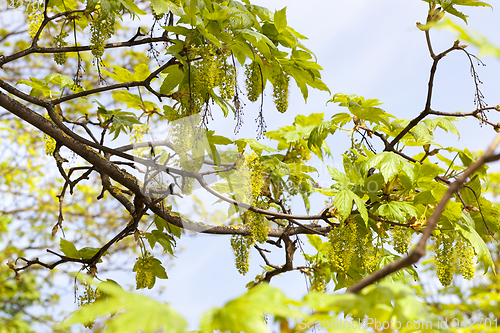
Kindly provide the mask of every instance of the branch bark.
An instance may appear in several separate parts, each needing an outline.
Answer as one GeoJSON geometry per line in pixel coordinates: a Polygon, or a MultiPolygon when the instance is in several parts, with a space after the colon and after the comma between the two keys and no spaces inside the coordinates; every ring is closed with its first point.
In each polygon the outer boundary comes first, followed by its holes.
{"type": "MultiPolygon", "coordinates": [[[[124,170],[119,168],[113,163],[107,160],[87,145],[87,141],[94,146],[96,144],[87,140],[85,144],[69,136],[53,123],[34,111],[0,91],[0,105],[8,111],[32,125],[53,138],[62,145],[67,147],[84,159],[96,169],[99,173],[107,175],[112,179],[128,189],[136,196],[143,199],[146,205],[151,203],[152,199],[143,195],[140,187],[136,179],[130,174],[124,170]]],[[[157,215],[176,226],[195,232],[210,234],[243,235],[250,235],[251,231],[248,227],[242,226],[238,229],[231,226],[224,226],[210,225],[203,223],[194,222],[186,219],[165,209],[161,203],[157,203],[149,208],[157,215]]],[[[328,233],[332,227],[326,227],[308,226],[293,228],[287,232],[291,235],[298,234],[310,234],[315,233],[319,234],[328,233]]],[[[279,237],[283,235],[283,229],[271,229],[269,235],[271,237],[279,237]]],[[[283,214],[287,217],[291,216],[283,214]]],[[[313,219],[309,217],[306,219],[313,219]]]]}

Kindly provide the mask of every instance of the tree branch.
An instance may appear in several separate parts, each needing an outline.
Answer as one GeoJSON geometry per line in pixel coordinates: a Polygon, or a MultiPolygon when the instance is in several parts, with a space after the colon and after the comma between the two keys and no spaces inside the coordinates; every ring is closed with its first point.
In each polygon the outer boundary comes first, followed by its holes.
{"type": "Polygon", "coordinates": [[[387,276],[395,272],[411,265],[417,262],[425,255],[426,249],[426,243],[435,228],[440,217],[447,203],[466,181],[468,177],[476,171],[490,159],[493,155],[494,151],[500,142],[500,135],[497,135],[493,142],[488,148],[486,152],[475,162],[466,169],[463,174],[460,175],[455,182],[451,183],[448,189],[434,210],[432,215],[427,220],[427,225],[423,232],[421,237],[415,248],[411,252],[408,256],[390,263],[379,270],[371,274],[365,278],[359,281],[349,288],[346,292],[353,293],[357,293],[367,286],[374,283],[387,276]]]}
{"type": "Polygon", "coordinates": [[[281,266],[277,267],[273,270],[265,273],[264,277],[260,280],[256,281],[256,285],[261,284],[259,283],[265,282],[269,283],[273,277],[280,274],[294,269],[293,264],[293,257],[296,249],[295,242],[291,241],[288,235],[284,235],[282,238],[285,244],[285,264],[281,266]]]}
{"type": "Polygon", "coordinates": [[[433,88],[434,80],[437,67],[440,60],[449,53],[454,50],[461,49],[459,46],[459,41],[457,40],[452,47],[444,51],[435,57],[431,68],[429,80],[428,85],[427,97],[425,106],[424,110],[420,114],[420,115],[410,121],[410,122],[386,147],[386,151],[394,148],[395,145],[415,126],[423,119],[428,115],[431,110],[431,104],[433,88]]]}
{"type": "MultiPolygon", "coordinates": [[[[87,46],[82,46],[62,47],[58,48],[33,46],[8,56],[0,57],[0,68],[5,64],[10,62],[24,57],[31,54],[50,54],[61,53],[74,52],[91,51],[91,45],[85,45],[87,46]]],[[[159,37],[146,38],[139,40],[130,41],[122,42],[108,43],[104,46],[106,50],[107,49],[126,47],[131,47],[146,44],[160,42],[171,42],[172,40],[164,35],[159,37]]]]}

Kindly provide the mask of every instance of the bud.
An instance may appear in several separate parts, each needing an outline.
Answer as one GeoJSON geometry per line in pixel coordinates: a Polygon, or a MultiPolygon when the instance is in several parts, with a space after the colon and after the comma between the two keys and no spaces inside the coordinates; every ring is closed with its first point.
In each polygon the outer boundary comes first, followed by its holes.
{"type": "Polygon", "coordinates": [[[308,180],[307,179],[303,179],[301,182],[301,186],[302,190],[306,192],[310,192],[311,191],[313,187],[312,183],[308,180]]]}
{"type": "Polygon", "coordinates": [[[438,152],[439,154],[439,149],[434,149],[428,154],[431,156],[433,156],[437,154],[438,152]]]}
{"type": "Polygon", "coordinates": [[[142,247],[142,244],[140,240],[140,235],[138,230],[135,230],[134,233],[134,240],[139,247],[142,247]]]}
{"type": "Polygon", "coordinates": [[[466,208],[468,211],[479,212],[480,210],[476,207],[472,205],[467,205],[466,208]]]}
{"type": "MultiPolygon", "coordinates": [[[[437,13],[436,14],[432,16],[431,20],[433,23],[437,23],[444,17],[445,13],[444,11],[440,11],[437,13]]],[[[439,8],[437,9],[439,10],[439,8]]]]}
{"type": "Polygon", "coordinates": [[[380,221],[376,223],[376,228],[377,226],[378,231],[386,237],[388,237],[388,235],[384,229],[383,226],[382,221],[381,223],[380,221]]]}
{"type": "Polygon", "coordinates": [[[57,224],[52,228],[51,235],[53,237],[54,237],[58,230],[58,224],[57,224]]]}
{"type": "Polygon", "coordinates": [[[429,28],[428,26],[423,24],[419,22],[416,23],[417,28],[421,30],[421,31],[425,31],[430,29],[429,28]]]}
{"type": "Polygon", "coordinates": [[[91,268],[90,266],[89,277],[90,275],[93,279],[96,276],[98,271],[97,272],[97,268],[96,266],[92,266],[91,268]]]}

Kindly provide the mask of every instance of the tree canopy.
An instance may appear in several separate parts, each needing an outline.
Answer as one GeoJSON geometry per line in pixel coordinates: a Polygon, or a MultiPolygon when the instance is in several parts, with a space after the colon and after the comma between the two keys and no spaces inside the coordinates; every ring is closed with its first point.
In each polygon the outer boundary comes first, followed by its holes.
{"type": "Polygon", "coordinates": [[[423,0],[429,4],[415,28],[420,30],[430,59],[427,93],[420,110],[403,120],[383,109],[381,100],[332,91],[322,79],[322,68],[303,35],[288,24],[286,7],[275,11],[243,1],[159,0],[136,2],[129,0],[47,0],[43,3],[9,0],[3,14],[27,24],[0,29],[0,90],[2,155],[0,220],[1,274],[0,332],[31,332],[41,324],[61,332],[70,332],[77,322],[96,332],[184,332],[188,324],[170,305],[124,289],[104,273],[123,269],[135,275],[135,289],[151,289],[169,274],[169,265],[189,265],[175,260],[181,238],[194,233],[208,234],[230,243],[238,273],[248,274],[251,250],[259,256],[263,272],[249,278],[248,293],[202,315],[199,325],[201,332],[223,331],[240,332],[306,332],[318,327],[329,330],[424,331],[454,331],[498,329],[499,209],[493,197],[498,193],[498,176],[486,165],[500,159],[496,151],[500,135],[480,153],[449,146],[440,141],[440,132],[461,136],[454,122],[461,120],[482,124],[482,131],[500,131],[500,123],[495,121],[500,101],[486,101],[477,68],[484,63],[472,51],[500,57],[500,49],[482,36],[464,27],[470,7],[492,7],[478,0],[423,0]],[[438,66],[452,54],[460,54],[472,77],[474,110],[438,110],[433,103],[438,66]],[[54,270],[75,277],[75,299],[81,309],[70,318],[45,312],[39,317],[28,310],[38,305],[48,309],[58,303],[54,270]],[[306,110],[287,123],[292,83],[306,102],[312,89],[324,92],[331,114],[306,110]],[[301,300],[293,300],[267,284],[277,276],[297,271],[304,275],[309,293],[301,300]],[[430,35],[439,28],[449,28],[459,35],[442,50],[433,45],[430,35]],[[423,276],[438,276],[444,297],[429,296],[423,276]],[[344,153],[330,148],[337,138],[348,138],[350,146],[344,153]],[[255,102],[255,125],[243,124],[243,114],[255,102]],[[451,283],[457,275],[472,281],[473,289],[451,283]],[[256,126],[256,137],[241,136],[243,126],[256,126]],[[232,137],[217,126],[229,124],[226,118],[234,118],[232,137]],[[282,115],[277,119],[266,117],[273,107],[282,115]],[[333,167],[332,158],[343,161],[333,167]]]}

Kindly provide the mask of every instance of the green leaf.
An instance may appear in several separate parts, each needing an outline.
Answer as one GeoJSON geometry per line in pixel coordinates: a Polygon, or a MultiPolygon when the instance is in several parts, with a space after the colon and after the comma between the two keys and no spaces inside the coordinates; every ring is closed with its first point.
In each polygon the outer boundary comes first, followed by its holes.
{"type": "Polygon", "coordinates": [[[0,213],[0,241],[2,241],[2,234],[8,232],[8,225],[12,222],[12,218],[6,215],[4,215],[0,213]]]}
{"type": "Polygon", "coordinates": [[[441,173],[444,173],[444,170],[440,168],[437,164],[432,163],[426,160],[422,164],[416,163],[414,166],[414,173],[413,182],[427,182],[432,181],[435,177],[441,173]]]}
{"type": "MultiPolygon", "coordinates": [[[[186,37],[190,35],[193,31],[192,29],[189,29],[185,27],[179,26],[162,26],[163,29],[170,32],[173,32],[174,34],[186,36],[186,37]]],[[[171,2],[168,0],[164,0],[162,1],[171,2]]]]}
{"type": "Polygon", "coordinates": [[[74,244],[62,238],[60,238],[60,244],[61,250],[65,255],[66,256],[70,258],[77,258],[77,259],[81,258],[80,255],[79,251],[76,248],[74,244]]]}
{"type": "Polygon", "coordinates": [[[313,188],[312,192],[317,192],[327,196],[332,197],[337,193],[337,190],[329,188],[313,188]]]}
{"type": "Polygon", "coordinates": [[[321,148],[324,141],[329,134],[334,134],[337,128],[337,127],[333,125],[332,121],[324,121],[314,127],[309,136],[308,141],[308,148],[311,149],[312,147],[321,148]]]}
{"type": "Polygon", "coordinates": [[[364,181],[368,173],[368,169],[366,169],[366,165],[365,161],[361,158],[357,159],[354,163],[347,155],[343,154],[343,165],[346,176],[349,178],[351,183],[358,184],[362,184],[364,181]]]}
{"type": "Polygon", "coordinates": [[[85,259],[90,259],[99,252],[100,249],[99,248],[89,247],[85,247],[79,250],[79,254],[80,258],[85,259]]]}
{"type": "Polygon", "coordinates": [[[72,87],[74,85],[74,81],[69,77],[65,75],[54,73],[49,75],[44,79],[48,83],[60,84],[60,88],[61,92],[64,88],[68,87],[72,87]]]}
{"type": "Polygon", "coordinates": [[[147,13],[139,8],[138,6],[134,4],[133,0],[117,0],[131,15],[133,18],[136,14],[139,15],[146,15],[147,13]]]}
{"type": "Polygon", "coordinates": [[[284,318],[298,318],[304,315],[300,311],[292,310],[288,305],[292,302],[279,290],[271,287],[267,284],[261,284],[249,290],[246,294],[229,302],[223,308],[214,308],[203,315],[200,324],[202,332],[212,332],[215,330],[234,332],[259,333],[271,332],[270,331],[262,314],[273,314],[275,318],[279,317],[284,318]]]}
{"type": "Polygon", "coordinates": [[[161,15],[170,11],[175,15],[179,16],[183,15],[183,11],[176,5],[171,1],[169,0],[151,0],[151,6],[157,15],[161,15]]]}
{"type": "Polygon", "coordinates": [[[310,244],[319,252],[320,252],[323,243],[321,239],[318,235],[313,235],[307,234],[307,238],[308,238],[310,244]]]}
{"type": "Polygon", "coordinates": [[[394,201],[390,201],[382,204],[380,206],[377,210],[377,213],[382,216],[384,216],[392,220],[397,222],[402,223],[406,220],[406,215],[412,217],[417,215],[416,211],[413,205],[405,202],[394,201]]]}
{"type": "Polygon", "coordinates": [[[275,12],[274,17],[274,24],[279,33],[286,31],[287,26],[286,13],[286,7],[284,7],[284,8],[280,10],[275,12]]]}
{"type": "Polygon", "coordinates": [[[197,29],[202,35],[216,46],[219,48],[222,48],[222,45],[220,40],[212,34],[206,29],[205,28],[198,25],[197,28],[199,29],[197,29]]]}
{"type": "Polygon", "coordinates": [[[438,202],[438,198],[435,197],[432,191],[424,191],[420,193],[419,193],[414,197],[413,201],[414,205],[420,204],[425,205],[434,204],[438,202]]]}
{"type": "Polygon", "coordinates": [[[352,120],[354,118],[348,113],[337,113],[332,116],[332,123],[338,126],[338,127],[342,127],[352,120]]]}
{"type": "Polygon", "coordinates": [[[260,143],[254,139],[239,139],[234,141],[234,143],[238,146],[238,150],[241,151],[248,145],[256,152],[260,155],[262,152],[264,150],[268,152],[274,152],[277,150],[260,143]]]}
{"type": "Polygon", "coordinates": [[[359,212],[362,218],[365,222],[366,223],[368,223],[368,213],[366,208],[365,203],[359,196],[355,195],[354,194],[353,198],[359,212]]]}
{"type": "Polygon", "coordinates": [[[160,74],[163,78],[163,82],[160,88],[160,93],[165,94],[170,94],[184,79],[184,73],[179,67],[179,65],[173,65],[175,66],[170,66],[160,74]]]}
{"type": "Polygon", "coordinates": [[[297,85],[301,91],[302,94],[305,101],[307,101],[308,95],[308,90],[307,85],[320,90],[325,91],[329,91],[328,87],[321,81],[321,77],[318,70],[311,70],[311,68],[307,68],[309,64],[311,64],[314,62],[306,61],[294,61],[294,65],[289,69],[291,70],[289,74],[295,79],[297,85]]]}
{"type": "Polygon", "coordinates": [[[174,121],[179,119],[180,117],[179,112],[178,112],[170,106],[169,105],[165,105],[163,106],[164,114],[168,121],[174,121]]]}
{"type": "Polygon", "coordinates": [[[337,181],[343,185],[344,187],[349,184],[351,183],[349,179],[345,174],[330,166],[327,166],[327,168],[332,179],[337,181]]]}
{"type": "Polygon", "coordinates": [[[152,259],[153,265],[152,269],[156,277],[163,279],[167,279],[168,277],[165,269],[162,265],[161,261],[155,258],[152,259]]]}
{"type": "Polygon", "coordinates": [[[367,162],[367,168],[375,168],[379,169],[384,178],[386,182],[390,180],[396,176],[400,172],[402,172],[411,178],[415,177],[413,176],[413,166],[406,160],[402,157],[392,152],[383,152],[373,156],[367,162]]]}
{"type": "Polygon", "coordinates": [[[168,223],[167,228],[171,233],[171,234],[177,238],[181,238],[181,234],[182,232],[181,228],[170,223],[168,223]]]}
{"type": "Polygon", "coordinates": [[[167,227],[167,223],[164,219],[157,215],[155,215],[153,220],[156,226],[157,230],[163,232],[166,227],[167,227]]]}
{"type": "Polygon", "coordinates": [[[240,29],[235,32],[237,32],[242,35],[245,39],[253,45],[257,44],[261,41],[265,41],[266,43],[274,48],[275,47],[271,40],[266,36],[259,32],[248,29],[240,29]]]}
{"type": "Polygon", "coordinates": [[[307,116],[303,115],[300,115],[300,114],[295,117],[294,124],[298,130],[304,134],[308,135],[316,125],[320,124],[323,120],[324,116],[324,113],[312,113],[307,116]],[[307,130],[304,129],[307,128],[307,130]]]}
{"type": "Polygon", "coordinates": [[[469,167],[474,161],[474,157],[470,151],[467,148],[462,151],[459,151],[459,157],[465,167],[469,167]]]}
{"type": "Polygon", "coordinates": [[[388,152],[384,152],[375,156],[367,161],[368,167],[372,168],[373,167],[379,168],[380,171],[384,178],[386,182],[396,176],[399,171],[399,161],[395,153],[388,152]]]}
{"type": "Polygon", "coordinates": [[[128,70],[122,67],[115,65],[113,65],[113,67],[114,73],[111,73],[105,70],[102,70],[102,72],[112,78],[116,81],[120,83],[123,83],[130,82],[134,81],[134,75],[128,70]]]}
{"type": "Polygon", "coordinates": [[[224,99],[218,96],[212,91],[211,90],[210,94],[215,102],[221,109],[223,111],[224,117],[227,117],[229,113],[230,110],[232,110],[234,114],[236,111],[233,106],[224,99]]]}
{"type": "Polygon", "coordinates": [[[460,120],[459,118],[446,116],[442,116],[432,119],[425,119],[424,122],[431,131],[434,131],[436,127],[440,127],[441,128],[447,132],[450,132],[456,135],[460,138],[460,135],[457,128],[452,122],[452,121],[456,121],[460,120]]]}
{"type": "Polygon", "coordinates": [[[121,132],[129,133],[132,129],[134,124],[139,124],[137,117],[134,113],[122,111],[120,109],[112,110],[107,110],[103,105],[96,101],[95,102],[99,105],[97,111],[100,116],[104,118],[105,121],[112,120],[112,126],[110,132],[115,134],[113,140],[115,140],[121,132]]]}
{"type": "Polygon", "coordinates": [[[405,136],[404,139],[405,139],[405,143],[409,145],[420,145],[424,144],[431,143],[433,137],[432,133],[427,126],[426,127],[424,123],[419,123],[410,130],[409,133],[413,138],[409,136],[405,136]]]}
{"type": "Polygon", "coordinates": [[[377,107],[377,106],[382,104],[376,99],[370,99],[366,100],[363,96],[340,94],[342,93],[336,93],[332,99],[326,103],[332,102],[339,103],[340,106],[347,107],[351,113],[361,120],[367,121],[371,123],[380,124],[382,123],[389,127],[389,119],[394,117],[394,116],[377,107]]]}
{"type": "Polygon", "coordinates": [[[376,173],[365,179],[364,184],[364,188],[367,190],[368,194],[374,195],[378,193],[383,187],[385,182],[384,183],[384,178],[380,173],[376,173]]]}
{"type": "Polygon", "coordinates": [[[160,244],[165,252],[171,254],[172,256],[174,252],[173,248],[172,239],[159,230],[154,230],[150,233],[154,236],[156,242],[160,244]]]}
{"type": "Polygon", "coordinates": [[[477,0],[422,0],[429,3],[436,3],[440,4],[445,11],[464,20],[467,24],[467,18],[468,16],[458,11],[454,6],[456,5],[461,6],[484,7],[488,7],[492,8],[492,6],[485,2],[477,0]]]}
{"type": "Polygon", "coordinates": [[[30,93],[30,95],[35,96],[41,93],[46,97],[50,96],[52,92],[49,87],[47,83],[39,79],[32,77],[30,77],[30,81],[24,80],[20,80],[15,84],[24,84],[29,86],[33,88],[30,93]]]}
{"type": "Polygon", "coordinates": [[[353,203],[353,201],[356,196],[352,191],[344,189],[344,190],[339,191],[335,196],[333,203],[334,207],[336,207],[338,212],[339,212],[340,218],[342,222],[346,220],[349,215],[351,214],[353,203]]]}
{"type": "Polygon", "coordinates": [[[124,291],[121,287],[113,283],[108,282],[104,282],[98,285],[100,292],[108,296],[104,299],[100,299],[93,303],[82,308],[76,312],[59,326],[61,328],[67,328],[77,323],[86,323],[99,317],[104,317],[113,314],[106,322],[106,332],[111,333],[139,332],[151,333],[161,331],[167,333],[179,333],[183,332],[187,325],[184,319],[167,304],[159,302],[151,298],[146,296],[124,291]]]}
{"type": "Polygon", "coordinates": [[[490,55],[496,57],[500,57],[500,48],[496,45],[490,41],[484,36],[475,31],[467,30],[455,23],[449,19],[446,19],[444,23],[437,26],[444,29],[450,29],[458,33],[458,39],[471,45],[476,46],[479,50],[479,57],[490,55]]]}
{"type": "Polygon", "coordinates": [[[377,209],[377,214],[381,216],[383,216],[389,218],[389,219],[400,223],[403,222],[405,217],[403,213],[395,203],[394,201],[390,202],[384,203],[377,209]]]}
{"type": "Polygon", "coordinates": [[[304,297],[303,304],[311,307],[319,312],[330,312],[328,311],[340,312],[344,311],[353,316],[362,316],[369,311],[370,305],[363,297],[357,294],[348,293],[340,294],[335,294],[309,293],[304,297]]]}
{"type": "Polygon", "coordinates": [[[148,65],[144,63],[143,63],[141,64],[140,64],[134,68],[134,80],[137,81],[142,81],[146,79],[151,73],[149,70],[148,65]]]}
{"type": "Polygon", "coordinates": [[[233,143],[234,142],[230,139],[226,137],[219,135],[215,135],[215,131],[211,130],[207,131],[206,130],[207,139],[211,144],[224,145],[228,145],[233,143]]]}
{"type": "Polygon", "coordinates": [[[139,95],[133,94],[126,90],[121,90],[117,91],[113,91],[112,93],[112,97],[117,101],[123,102],[127,104],[127,108],[131,108],[140,109],[142,108],[140,107],[143,103],[139,95]]]}
{"type": "Polygon", "coordinates": [[[289,27],[287,27],[287,30],[293,34],[296,38],[301,39],[308,39],[307,37],[294,30],[293,28],[289,27]]]}
{"type": "Polygon", "coordinates": [[[306,175],[303,173],[318,172],[314,167],[306,165],[305,165],[301,162],[302,161],[289,163],[289,161],[287,161],[287,165],[290,171],[290,175],[295,175],[301,178],[306,175]]]}
{"type": "Polygon", "coordinates": [[[288,175],[290,174],[290,170],[287,164],[286,164],[279,159],[275,157],[270,158],[266,159],[262,162],[267,166],[270,167],[273,172],[275,172],[282,176],[284,175],[288,175]]]}
{"type": "Polygon", "coordinates": [[[154,234],[150,233],[146,233],[145,237],[147,240],[151,248],[151,250],[153,250],[156,243],[156,236],[154,234]]]}

